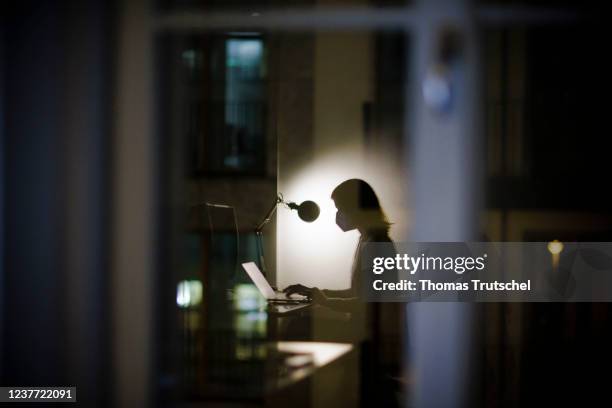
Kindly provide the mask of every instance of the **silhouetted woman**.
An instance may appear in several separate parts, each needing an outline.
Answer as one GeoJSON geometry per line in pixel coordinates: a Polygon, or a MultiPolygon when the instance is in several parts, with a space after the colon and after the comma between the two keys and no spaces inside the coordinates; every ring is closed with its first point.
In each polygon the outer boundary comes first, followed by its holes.
{"type": "MultiPolygon", "coordinates": [[[[361,179],[350,179],[337,186],[331,196],[337,209],[336,223],[344,232],[358,229],[360,236],[353,261],[350,288],[343,290],[321,290],[315,287],[311,288],[301,285],[292,285],[284,290],[288,293],[300,293],[311,297],[314,303],[338,312],[350,312],[350,318],[347,324],[329,320],[324,332],[353,332],[353,339],[340,339],[359,343],[361,348],[361,377],[362,388],[361,401],[363,406],[396,406],[397,402],[394,397],[399,389],[393,379],[399,375],[401,365],[400,338],[404,324],[399,303],[369,303],[363,298],[366,290],[372,291],[371,285],[374,278],[371,267],[371,262],[362,262],[362,257],[367,256],[363,251],[368,244],[375,242],[392,243],[388,233],[390,225],[371,186],[361,179]]],[[[383,248],[384,254],[377,253],[376,256],[395,257],[395,250],[392,244],[383,248]]],[[[386,277],[392,282],[394,278],[390,276],[386,277]]]]}
{"type": "Polygon", "coordinates": [[[337,186],[332,193],[331,197],[337,209],[336,218],[336,225],[345,232],[357,229],[361,235],[356,249],[351,272],[351,287],[344,290],[321,290],[315,287],[311,288],[299,284],[289,286],[285,290],[288,294],[297,293],[311,297],[314,303],[339,311],[355,313],[362,303],[363,287],[365,281],[372,277],[371,270],[362,270],[362,251],[369,242],[392,242],[388,234],[390,225],[381,207],[379,200],[371,186],[365,181],[358,179],[350,179],[337,186]]]}

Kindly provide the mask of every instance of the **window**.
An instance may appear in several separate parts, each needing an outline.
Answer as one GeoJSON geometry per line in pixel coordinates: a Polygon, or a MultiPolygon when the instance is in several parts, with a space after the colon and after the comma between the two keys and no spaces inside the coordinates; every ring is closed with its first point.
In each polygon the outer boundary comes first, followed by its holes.
{"type": "MultiPolygon", "coordinates": [[[[173,35],[167,38],[165,46],[173,57],[168,61],[162,61],[166,68],[163,75],[171,79],[170,86],[166,89],[169,99],[164,102],[163,111],[168,112],[167,133],[170,138],[181,138],[185,149],[187,173],[196,178],[207,176],[265,176],[267,152],[267,96],[266,44],[261,34],[254,32],[232,32],[228,33],[208,33],[204,35],[173,35]]],[[[164,59],[168,54],[162,53],[164,59]]]]}

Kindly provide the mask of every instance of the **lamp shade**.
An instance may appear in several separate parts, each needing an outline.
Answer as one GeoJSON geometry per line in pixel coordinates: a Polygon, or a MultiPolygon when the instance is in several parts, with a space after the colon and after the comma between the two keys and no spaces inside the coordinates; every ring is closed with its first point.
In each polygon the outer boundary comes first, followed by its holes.
{"type": "Polygon", "coordinates": [[[312,201],[308,200],[303,202],[297,207],[298,215],[303,221],[307,222],[311,222],[315,221],[318,217],[320,213],[320,209],[318,205],[312,201]]]}

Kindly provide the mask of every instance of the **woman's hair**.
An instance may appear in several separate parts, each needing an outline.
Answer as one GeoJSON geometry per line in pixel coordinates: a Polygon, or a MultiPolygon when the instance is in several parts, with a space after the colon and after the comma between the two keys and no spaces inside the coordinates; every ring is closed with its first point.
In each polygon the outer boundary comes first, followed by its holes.
{"type": "Polygon", "coordinates": [[[338,209],[344,213],[349,214],[355,223],[364,228],[371,231],[380,230],[388,232],[390,225],[380,205],[377,195],[368,183],[360,179],[351,179],[343,182],[336,187],[332,192],[331,197],[335,202],[338,209]]]}

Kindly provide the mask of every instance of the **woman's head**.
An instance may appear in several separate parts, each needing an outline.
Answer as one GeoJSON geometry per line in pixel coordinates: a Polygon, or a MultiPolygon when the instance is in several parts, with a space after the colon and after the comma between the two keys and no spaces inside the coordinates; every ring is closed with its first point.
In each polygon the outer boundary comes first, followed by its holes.
{"type": "Polygon", "coordinates": [[[361,232],[368,231],[388,231],[390,225],[380,205],[378,198],[370,185],[364,181],[359,179],[351,179],[343,182],[334,189],[331,196],[335,203],[337,209],[336,220],[337,225],[344,231],[352,230],[358,228],[361,232]]]}

